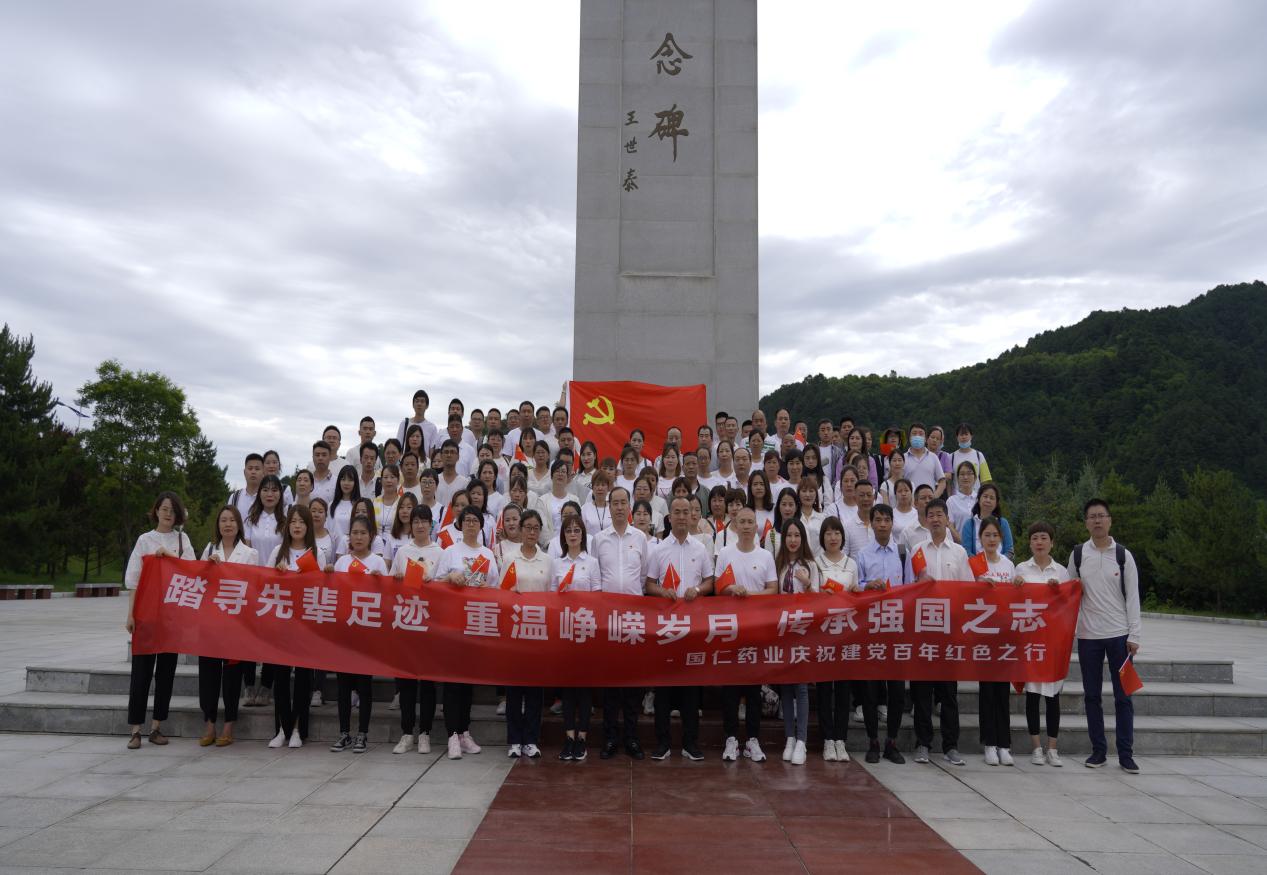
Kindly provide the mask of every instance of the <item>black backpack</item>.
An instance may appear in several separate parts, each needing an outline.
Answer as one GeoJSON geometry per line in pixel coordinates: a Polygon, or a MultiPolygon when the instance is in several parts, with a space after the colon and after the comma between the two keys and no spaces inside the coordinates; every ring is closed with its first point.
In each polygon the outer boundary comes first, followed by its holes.
{"type": "MultiPolygon", "coordinates": [[[[1124,601],[1126,600],[1125,577],[1126,555],[1126,549],[1121,543],[1115,543],[1115,555],[1116,561],[1119,567],[1119,580],[1124,601]]],[[[1081,578],[1080,569],[1083,548],[1084,544],[1080,543],[1073,548],[1072,558],[1075,570],[1079,578],[1081,578]]]]}

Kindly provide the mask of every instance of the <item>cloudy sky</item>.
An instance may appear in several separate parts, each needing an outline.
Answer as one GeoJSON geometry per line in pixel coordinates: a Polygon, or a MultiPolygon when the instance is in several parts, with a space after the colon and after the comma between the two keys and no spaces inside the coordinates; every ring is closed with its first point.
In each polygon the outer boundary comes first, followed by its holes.
{"type": "MultiPolygon", "coordinates": [[[[9,3],[0,37],[0,319],[37,341],[36,371],[70,402],[101,360],[115,356],[131,369],[161,370],[183,386],[234,479],[246,450],[277,447],[289,469],[329,420],[350,431],[364,412],[390,424],[406,414],[413,389],[426,385],[438,405],[458,394],[472,407],[554,400],[571,366],[578,33],[578,2],[81,2],[9,3]]],[[[1267,52],[1267,5],[1255,0],[1102,3],[1089,0],[762,4],[760,19],[761,388],[765,391],[813,372],[925,374],[984,360],[1040,331],[1099,310],[1181,303],[1217,284],[1267,276],[1267,52]]]]}

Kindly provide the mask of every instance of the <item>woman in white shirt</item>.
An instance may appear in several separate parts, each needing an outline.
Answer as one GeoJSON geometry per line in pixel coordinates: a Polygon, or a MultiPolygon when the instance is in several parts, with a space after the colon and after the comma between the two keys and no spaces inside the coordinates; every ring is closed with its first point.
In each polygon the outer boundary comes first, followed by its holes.
{"type": "Polygon", "coordinates": [[[384,548],[382,555],[386,563],[391,564],[394,560],[396,552],[411,540],[411,524],[412,512],[418,507],[418,500],[410,493],[405,493],[393,504],[394,516],[386,524],[380,535],[384,548]]]}
{"type": "Polygon", "coordinates": [[[532,494],[540,496],[549,492],[551,488],[550,463],[550,447],[545,441],[539,441],[534,446],[532,458],[532,467],[528,474],[527,481],[528,489],[532,494]]]}
{"type": "MultiPolygon", "coordinates": [[[[252,547],[256,549],[261,565],[269,567],[268,559],[277,545],[281,542],[285,532],[285,511],[281,481],[276,476],[266,475],[261,482],[254,501],[244,521],[245,536],[252,547]]],[[[262,706],[272,704],[273,667],[268,663],[260,666],[258,687],[256,683],[256,664],[252,662],[243,662],[243,678],[247,688],[246,706],[262,706]]]]}
{"type": "Polygon", "coordinates": [[[776,451],[770,450],[764,454],[762,471],[765,475],[771,493],[776,496],[789,485],[781,473],[782,467],[781,459],[776,451]]]}
{"type": "Polygon", "coordinates": [[[294,503],[308,506],[312,497],[312,493],[314,484],[314,474],[306,469],[301,469],[294,474],[294,488],[295,494],[294,503]]]}
{"type": "Polygon", "coordinates": [[[623,487],[632,495],[635,482],[641,470],[639,452],[631,445],[626,445],[622,450],[620,458],[620,469],[616,477],[614,487],[623,487]]]}
{"type": "Polygon", "coordinates": [[[542,503],[545,511],[542,516],[545,521],[544,537],[548,540],[552,534],[560,530],[560,518],[562,507],[566,503],[577,499],[568,489],[569,464],[565,461],[560,460],[554,462],[550,469],[550,490],[542,498],[542,503]]]}
{"type": "MultiPolygon", "coordinates": [[[[300,748],[308,727],[312,687],[312,673],[309,668],[300,666],[272,665],[275,712],[275,721],[280,731],[269,743],[270,748],[279,748],[288,744],[290,748],[300,748]],[[293,695],[291,681],[292,667],[294,676],[293,695]]],[[[328,562],[316,544],[315,530],[309,508],[294,504],[289,512],[286,521],[286,537],[271,553],[267,563],[281,571],[299,571],[298,561],[306,554],[313,556],[321,568],[328,562]]]]}
{"type": "Polygon", "coordinates": [[[659,482],[656,488],[656,493],[667,500],[671,495],[673,482],[681,475],[681,455],[677,445],[666,445],[660,459],[660,464],[657,470],[659,482]]]}
{"type": "MultiPolygon", "coordinates": [[[[129,591],[128,610],[125,627],[130,636],[136,626],[133,595],[141,577],[144,555],[169,556],[191,560],[197,558],[194,548],[181,530],[187,518],[183,504],[174,492],[166,491],[159,494],[149,513],[154,529],[140,536],[130,556],[125,573],[124,586],[129,591]]],[[[169,740],[160,732],[160,725],[168,716],[178,654],[173,653],[133,655],[132,659],[128,709],[130,736],[127,748],[135,750],[141,746],[141,726],[144,720],[151,681],[155,682],[154,707],[149,741],[156,745],[166,745],[169,740]]]]}
{"type": "Polygon", "coordinates": [[[893,518],[892,539],[900,544],[902,535],[907,529],[919,526],[919,514],[913,503],[913,490],[911,482],[904,477],[894,484],[895,501],[893,518]]]}
{"type": "Polygon", "coordinates": [[[519,505],[512,502],[504,507],[500,516],[493,552],[499,567],[504,567],[507,561],[506,556],[515,554],[522,539],[520,528],[520,521],[523,510],[519,505]]]}
{"type": "Polygon", "coordinates": [[[790,451],[784,459],[781,468],[781,473],[789,487],[799,491],[799,487],[804,471],[804,460],[800,451],[795,449],[790,451]]]}
{"type": "Polygon", "coordinates": [[[411,424],[406,431],[403,439],[404,455],[413,452],[419,460],[427,458],[428,450],[423,429],[418,424],[411,424]]]}
{"type": "MultiPolygon", "coordinates": [[[[628,445],[632,447],[635,451],[636,466],[635,467],[635,474],[643,468],[648,467],[654,467],[654,461],[644,452],[645,446],[645,436],[641,429],[633,429],[630,434],[628,445]]],[[[623,450],[622,452],[622,466],[623,464],[623,450]]]]}
{"type": "Polygon", "coordinates": [[[810,443],[806,447],[802,455],[804,466],[804,476],[813,475],[818,485],[818,501],[820,509],[826,511],[836,499],[838,490],[831,477],[829,472],[823,468],[821,460],[821,452],[817,445],[810,443]]]}
{"type": "MultiPolygon", "coordinates": [[[[568,594],[582,594],[601,590],[600,570],[596,559],[586,552],[588,539],[587,528],[581,520],[568,518],[563,524],[559,540],[563,555],[554,561],[551,590],[568,594]]],[[[565,761],[584,761],[587,757],[587,740],[592,711],[592,693],[590,688],[569,687],[561,689],[562,715],[565,738],[559,759],[565,761]]]]}
{"type": "Polygon", "coordinates": [[[598,453],[597,448],[593,441],[585,441],[581,446],[579,453],[579,469],[573,481],[583,493],[591,490],[593,477],[598,471],[598,453]]]}
{"type": "MultiPolygon", "coordinates": [[[[385,532],[390,529],[395,518],[396,504],[401,495],[400,486],[400,472],[398,466],[391,464],[385,464],[380,474],[381,494],[376,497],[371,497],[374,505],[376,526],[380,532],[385,532]]],[[[390,556],[385,557],[390,563],[390,556]]]]}
{"type": "MultiPolygon", "coordinates": [[[[805,529],[794,508],[792,517],[784,523],[775,562],[780,592],[785,595],[820,592],[821,582],[820,572],[812,554],[805,529]]],[[[808,727],[808,683],[781,684],[781,700],[786,741],[783,759],[795,765],[803,765],[806,761],[806,747],[808,727]]],[[[780,497],[780,506],[790,491],[786,489],[780,497]]]]}
{"type": "Polygon", "coordinates": [[[819,535],[822,524],[826,517],[818,503],[819,492],[815,478],[812,476],[803,478],[798,488],[799,510],[799,518],[806,531],[807,542],[811,552],[816,556],[820,548],[820,540],[819,535]]]}
{"type": "Polygon", "coordinates": [[[656,505],[652,502],[657,499],[663,504],[663,499],[654,493],[655,486],[652,485],[651,475],[644,477],[639,477],[635,483],[632,498],[635,505],[639,502],[645,502],[648,506],[653,533],[657,533],[661,530],[664,514],[657,511],[656,505]]]}
{"type": "Polygon", "coordinates": [[[718,443],[716,451],[716,467],[715,476],[718,481],[729,488],[742,488],[744,484],[740,479],[736,470],[734,458],[735,449],[731,441],[723,440],[718,443]]]}
{"type": "MultiPolygon", "coordinates": [[[[525,511],[520,522],[523,539],[517,554],[512,556],[508,565],[502,569],[502,588],[509,589],[513,582],[513,591],[520,593],[533,593],[548,592],[551,588],[553,577],[552,561],[547,552],[539,547],[539,541],[544,529],[542,517],[535,511],[525,511]]],[[[526,757],[535,758],[540,756],[539,742],[543,694],[542,687],[507,686],[506,712],[508,756],[512,758],[526,757]]]]}
{"type": "Polygon", "coordinates": [[[477,481],[472,483],[466,488],[467,504],[480,512],[482,521],[481,540],[486,545],[491,545],[495,539],[496,518],[488,510],[488,493],[485,484],[477,481]]]}
{"type": "Polygon", "coordinates": [[[773,530],[774,504],[774,498],[770,491],[768,480],[763,471],[753,471],[749,478],[747,488],[749,496],[747,506],[753,509],[756,517],[756,534],[757,544],[763,546],[768,539],[773,530]]]}
{"type": "MultiPolygon", "coordinates": [[[[1052,682],[1027,682],[1025,686],[1027,724],[1033,747],[1031,763],[1037,765],[1063,766],[1058,751],[1058,740],[1060,717],[1060,696],[1063,686],[1063,679],[1052,682]],[[1048,743],[1045,757],[1041,743],[1039,715],[1040,703],[1046,699],[1046,720],[1048,743]]],[[[1025,583],[1046,583],[1054,589],[1070,580],[1067,568],[1051,558],[1055,529],[1046,521],[1037,521],[1028,528],[1028,536],[1032,558],[1018,565],[1015,570],[1014,583],[1019,586],[1025,583]]]]}
{"type": "Polygon", "coordinates": [[[591,532],[596,535],[612,525],[608,497],[611,487],[611,482],[605,473],[599,471],[592,477],[590,499],[582,506],[582,519],[587,533],[591,532]]]}
{"type": "Polygon", "coordinates": [[[487,498],[486,507],[487,512],[494,520],[499,516],[502,509],[509,500],[508,496],[499,490],[499,470],[495,460],[489,459],[480,462],[477,472],[477,479],[484,486],[487,498]]]}
{"type": "MultiPolygon", "coordinates": [[[[393,754],[404,754],[413,749],[416,740],[418,754],[430,753],[430,736],[436,709],[435,681],[415,678],[396,678],[397,693],[399,697],[401,737],[393,750],[393,754]],[[415,725],[418,730],[415,737],[415,725]]],[[[441,556],[441,548],[430,539],[433,520],[429,507],[415,507],[411,512],[409,522],[410,539],[401,545],[395,552],[391,569],[391,574],[399,580],[404,578],[410,563],[422,566],[423,580],[434,580],[441,556]]]]}
{"type": "Polygon", "coordinates": [[[947,500],[948,513],[954,531],[962,531],[965,523],[971,520],[978,493],[976,469],[970,462],[962,462],[956,469],[955,476],[956,488],[954,492],[947,500]]]}
{"type": "MultiPolygon", "coordinates": [[[[368,734],[372,713],[372,680],[371,675],[337,672],[337,702],[340,737],[331,745],[331,752],[341,752],[351,748],[355,754],[367,751],[368,734]],[[358,733],[354,740],[350,733],[351,697],[355,689],[359,697],[358,720],[358,733]]],[[[374,536],[374,521],[367,515],[356,515],[351,520],[348,531],[348,553],[338,558],[334,571],[386,575],[387,567],[381,555],[371,550],[374,536]]]]}
{"type": "MultiPolygon", "coordinates": [[[[820,573],[821,591],[829,595],[860,591],[858,565],[845,551],[845,530],[840,520],[834,516],[827,516],[823,521],[819,531],[820,552],[814,557],[820,573]]],[[[826,680],[816,682],[818,700],[817,704],[821,734],[824,740],[824,761],[848,762],[850,758],[846,748],[847,731],[851,706],[852,680],[826,680]]]]}
{"type": "Polygon", "coordinates": [[[333,571],[336,558],[338,539],[335,534],[327,529],[328,507],[324,499],[317,497],[312,499],[309,505],[310,514],[313,521],[315,540],[320,551],[325,557],[324,571],[333,571]]]}
{"type": "Polygon", "coordinates": [[[877,493],[879,503],[884,503],[894,507],[896,501],[895,487],[898,481],[904,478],[905,456],[897,449],[890,452],[887,462],[887,476],[882,482],[877,493]]]}
{"type": "Polygon", "coordinates": [[[799,501],[796,492],[789,487],[785,487],[778,494],[771,528],[762,545],[775,556],[779,555],[782,535],[788,521],[797,518],[799,514],[799,501]]]}
{"type": "Polygon", "coordinates": [[[655,545],[659,543],[658,528],[654,526],[650,503],[645,500],[639,500],[634,503],[631,514],[632,518],[631,523],[634,528],[647,536],[648,551],[655,545]]]}
{"type": "MultiPolygon", "coordinates": [[[[1001,765],[1010,766],[1014,764],[1010,751],[1011,743],[1009,689],[1009,682],[981,681],[979,685],[979,716],[980,734],[986,764],[993,766],[1001,765]]],[[[1015,569],[1011,560],[1000,552],[1002,541],[1002,527],[997,517],[989,516],[981,521],[977,536],[981,545],[986,564],[986,571],[976,577],[978,581],[993,584],[1013,582],[1015,569]]]]}
{"type": "MultiPolygon", "coordinates": [[[[200,746],[228,746],[234,742],[233,729],[237,718],[241,692],[242,668],[239,661],[199,655],[198,662],[199,699],[205,722],[205,731],[199,742],[200,746]],[[225,719],[221,733],[217,736],[215,728],[220,700],[223,699],[225,719]]],[[[259,566],[258,554],[245,540],[241,517],[235,505],[230,504],[222,508],[217,516],[215,539],[208,544],[202,556],[205,561],[259,566]]]]}
{"type": "Polygon", "coordinates": [[[857,469],[847,464],[842,470],[839,480],[838,499],[831,512],[839,519],[843,520],[857,515],[856,495],[855,494],[856,486],[860,479],[857,469]]]}
{"type": "Polygon", "coordinates": [[[347,533],[352,514],[352,504],[361,497],[358,476],[354,467],[346,466],[340,470],[336,481],[335,494],[330,506],[328,516],[328,525],[339,539],[347,533]]]}

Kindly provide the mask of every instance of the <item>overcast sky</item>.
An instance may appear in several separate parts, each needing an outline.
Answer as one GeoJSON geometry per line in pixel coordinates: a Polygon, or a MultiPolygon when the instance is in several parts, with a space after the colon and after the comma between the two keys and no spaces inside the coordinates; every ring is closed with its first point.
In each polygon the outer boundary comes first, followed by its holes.
{"type": "MultiPolygon", "coordinates": [[[[350,432],[365,412],[394,429],[417,386],[428,387],[437,408],[455,394],[474,406],[553,401],[571,366],[578,34],[578,2],[51,2],[7,4],[0,46],[0,320],[37,341],[36,372],[67,402],[108,356],[133,369],[160,370],[182,385],[235,480],[245,451],[277,447],[288,471],[330,420],[350,432]]],[[[1264,278],[1267,264],[1267,4],[1254,0],[1002,2],[762,3],[760,21],[761,390],[815,373],[928,373],[985,360],[1045,329],[1077,321],[1092,310],[1182,303],[1217,284],[1264,278]]]]}

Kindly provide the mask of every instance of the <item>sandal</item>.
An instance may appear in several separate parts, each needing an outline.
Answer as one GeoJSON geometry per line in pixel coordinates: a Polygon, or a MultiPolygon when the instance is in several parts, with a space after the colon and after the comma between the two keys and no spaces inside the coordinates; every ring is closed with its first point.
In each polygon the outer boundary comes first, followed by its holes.
{"type": "Polygon", "coordinates": [[[168,739],[162,734],[158,728],[153,728],[149,734],[148,739],[151,744],[162,746],[169,743],[168,739]]]}
{"type": "Polygon", "coordinates": [[[199,745],[203,747],[210,746],[215,743],[216,737],[214,728],[208,728],[199,740],[199,745]]]}
{"type": "Polygon", "coordinates": [[[215,739],[215,747],[226,747],[230,745],[235,741],[231,734],[225,734],[215,739]]]}
{"type": "Polygon", "coordinates": [[[140,730],[136,730],[131,733],[130,739],[127,744],[127,749],[134,750],[141,748],[141,734],[140,730]]]}

